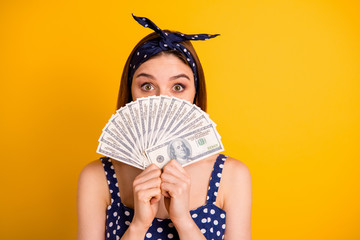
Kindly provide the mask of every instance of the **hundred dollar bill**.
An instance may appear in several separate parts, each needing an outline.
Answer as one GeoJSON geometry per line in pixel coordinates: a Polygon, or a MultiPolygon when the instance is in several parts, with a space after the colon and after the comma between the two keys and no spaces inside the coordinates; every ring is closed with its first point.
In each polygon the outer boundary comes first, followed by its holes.
{"type": "MultiPolygon", "coordinates": [[[[166,116],[165,115],[167,110],[169,106],[171,101],[171,97],[161,95],[160,97],[160,101],[158,110],[157,114],[155,118],[155,123],[153,131],[153,133],[150,145],[155,145],[158,141],[158,132],[161,126],[161,124],[166,116]]],[[[166,122],[166,119],[165,120],[166,122]]]]}
{"type": "Polygon", "coordinates": [[[143,139],[143,135],[141,133],[141,126],[140,121],[139,110],[138,101],[136,101],[134,102],[129,103],[125,106],[128,108],[133,124],[135,130],[134,133],[137,139],[138,139],[138,143],[141,149],[144,149],[143,139]]]}
{"type": "Polygon", "coordinates": [[[157,141],[160,142],[166,132],[166,129],[170,128],[172,126],[168,126],[172,124],[173,124],[176,119],[176,117],[175,116],[179,109],[179,108],[183,102],[179,99],[175,97],[171,97],[171,102],[163,121],[159,129],[157,136],[157,141]]]}
{"type": "Polygon", "coordinates": [[[147,129],[146,129],[148,114],[148,102],[149,100],[150,99],[142,97],[144,98],[137,99],[137,100],[139,107],[140,118],[141,132],[143,143],[143,150],[147,144],[147,129]]]}
{"type": "MultiPolygon", "coordinates": [[[[172,135],[167,136],[168,138],[172,138],[175,136],[186,133],[187,132],[192,131],[196,129],[210,124],[214,125],[215,128],[216,126],[216,124],[209,119],[206,115],[200,115],[200,116],[195,119],[194,119],[186,124],[179,129],[172,135]]],[[[219,139],[221,139],[220,135],[219,137],[218,135],[219,139]]],[[[217,131],[216,134],[218,134],[217,131]]]]}
{"type": "Polygon", "coordinates": [[[117,137],[117,136],[112,133],[114,132],[110,132],[104,131],[101,136],[99,140],[100,143],[104,143],[108,145],[117,150],[118,150],[119,155],[121,155],[124,157],[129,158],[135,161],[141,165],[142,165],[140,161],[138,156],[131,151],[133,150],[122,141],[120,142],[117,137]]]}
{"type": "Polygon", "coordinates": [[[122,107],[116,111],[116,113],[124,124],[124,126],[126,126],[128,133],[131,138],[133,143],[139,146],[141,145],[136,143],[140,142],[139,141],[135,136],[134,131],[135,133],[135,129],[134,124],[131,117],[130,116],[130,112],[128,108],[126,107],[122,107]]]}
{"type": "Polygon", "coordinates": [[[172,159],[174,159],[184,166],[195,162],[217,153],[224,151],[224,148],[214,125],[213,124],[209,124],[205,126],[186,133],[170,140],[164,142],[153,147],[151,147],[145,150],[145,153],[149,160],[156,165],[161,168],[168,162],[172,159]]]}
{"type": "Polygon", "coordinates": [[[187,112],[192,106],[186,101],[182,100],[180,100],[180,104],[176,111],[171,120],[169,120],[165,130],[162,136],[160,136],[160,140],[163,139],[164,139],[164,135],[166,136],[170,130],[171,129],[178,123],[180,119],[182,119],[187,112]]]}
{"type": "MultiPolygon", "coordinates": [[[[117,122],[117,127],[121,126],[124,131],[122,132],[124,137],[128,140],[128,142],[132,147],[137,154],[139,162],[144,162],[145,165],[149,165],[151,163],[147,159],[145,155],[139,138],[136,131],[136,124],[132,119],[130,111],[128,107],[123,107],[118,110],[117,111],[114,117],[111,122],[113,123],[117,122]],[[128,134],[124,133],[127,132],[128,134]]],[[[120,130],[121,128],[117,128],[120,130]]]]}
{"type": "Polygon", "coordinates": [[[100,142],[100,144],[99,144],[96,152],[112,158],[119,161],[135,167],[141,169],[145,169],[146,167],[147,166],[141,165],[138,163],[129,158],[125,157],[122,155],[120,155],[118,151],[110,146],[104,143],[100,142]]]}
{"type": "MultiPolygon", "coordinates": [[[[127,126],[126,122],[122,121],[120,115],[118,114],[114,114],[110,119],[108,123],[103,130],[103,132],[105,132],[109,134],[121,144],[126,149],[131,153],[134,153],[140,160],[141,150],[133,143],[135,142],[131,141],[129,132],[127,126]]],[[[101,137],[99,140],[100,141],[101,137]]]]}
{"type": "Polygon", "coordinates": [[[191,122],[199,117],[203,116],[207,119],[209,119],[208,114],[204,112],[198,107],[195,105],[193,105],[186,101],[187,104],[185,104],[192,107],[190,109],[186,109],[188,110],[185,115],[174,124],[174,126],[172,126],[171,130],[167,131],[166,135],[162,136],[162,139],[167,138],[168,138],[176,133],[178,133],[180,129],[186,130],[182,128],[185,126],[188,126],[188,123],[191,122]]]}
{"type": "Polygon", "coordinates": [[[149,110],[148,115],[149,113],[148,122],[148,135],[147,133],[148,138],[148,142],[147,147],[153,146],[151,144],[154,133],[154,132],[156,117],[160,103],[160,97],[150,96],[149,99],[150,101],[149,106],[149,110]]]}

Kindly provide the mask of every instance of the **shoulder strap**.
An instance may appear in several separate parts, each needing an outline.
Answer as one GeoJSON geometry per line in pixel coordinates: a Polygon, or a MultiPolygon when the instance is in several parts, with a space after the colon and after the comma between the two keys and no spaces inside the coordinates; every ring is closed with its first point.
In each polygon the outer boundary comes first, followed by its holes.
{"type": "Polygon", "coordinates": [[[220,153],[215,162],[209,184],[207,199],[207,204],[215,204],[219,186],[222,174],[222,172],[225,160],[228,157],[220,153]]]}
{"type": "Polygon", "coordinates": [[[101,159],[104,169],[107,180],[108,185],[111,196],[111,204],[116,200],[120,200],[120,195],[119,191],[118,184],[115,172],[111,159],[107,157],[103,157],[99,159],[101,159]]]}

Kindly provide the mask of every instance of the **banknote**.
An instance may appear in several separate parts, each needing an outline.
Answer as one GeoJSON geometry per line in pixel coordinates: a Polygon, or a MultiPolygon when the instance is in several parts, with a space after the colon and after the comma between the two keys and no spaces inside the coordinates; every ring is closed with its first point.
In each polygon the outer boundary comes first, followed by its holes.
{"type": "Polygon", "coordinates": [[[158,97],[149,97],[149,101],[150,101],[149,105],[149,109],[148,126],[148,141],[147,147],[151,146],[151,144],[155,127],[155,122],[157,118],[157,115],[160,104],[160,98],[158,97]]]}
{"type": "Polygon", "coordinates": [[[180,135],[175,138],[145,150],[146,155],[150,160],[154,164],[161,168],[168,162],[172,159],[174,159],[184,166],[194,162],[198,161],[214,154],[220,152],[224,150],[222,143],[220,139],[216,133],[215,127],[210,123],[209,125],[199,128],[185,134],[180,135]]]}
{"type": "Polygon", "coordinates": [[[165,114],[170,105],[171,98],[167,96],[160,96],[160,101],[157,114],[156,114],[154,122],[154,127],[151,140],[150,145],[156,144],[156,143],[158,140],[158,133],[161,126],[161,124],[164,120],[166,121],[165,116],[166,118],[165,114]]]}
{"type": "Polygon", "coordinates": [[[184,101],[181,100],[177,98],[173,97],[171,100],[170,106],[164,119],[157,135],[158,135],[158,141],[162,141],[160,140],[163,139],[164,135],[167,134],[167,130],[172,126],[177,118],[176,116],[183,107],[183,105],[185,105],[184,101]]]}
{"type": "Polygon", "coordinates": [[[174,97],[164,96],[151,96],[138,99],[127,104],[116,111],[105,126],[100,137],[97,152],[106,156],[137,168],[144,169],[152,162],[161,168],[171,159],[175,159],[184,166],[200,160],[217,153],[225,151],[220,136],[216,129],[216,124],[212,121],[207,113],[203,111],[197,106],[185,100],[174,97]]]}
{"type": "Polygon", "coordinates": [[[97,152],[106,156],[114,159],[129,165],[136,167],[137,168],[144,169],[147,167],[144,165],[142,165],[136,162],[132,159],[120,155],[118,151],[110,146],[104,143],[100,142],[100,143],[98,146],[97,152]]]}
{"type": "MultiPolygon", "coordinates": [[[[127,150],[133,154],[137,156],[137,158],[140,158],[141,152],[140,148],[135,144],[137,143],[133,141],[128,137],[130,137],[130,133],[128,128],[126,122],[122,121],[122,118],[120,118],[120,115],[113,115],[110,119],[108,123],[103,130],[103,135],[105,132],[107,133],[117,140],[117,142],[121,145],[127,150]]],[[[98,141],[102,141],[102,135],[98,141]]]]}

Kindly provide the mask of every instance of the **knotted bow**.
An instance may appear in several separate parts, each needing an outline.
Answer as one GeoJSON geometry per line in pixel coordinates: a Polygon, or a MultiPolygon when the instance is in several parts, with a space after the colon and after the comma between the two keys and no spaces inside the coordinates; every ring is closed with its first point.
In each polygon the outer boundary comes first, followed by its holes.
{"type": "Polygon", "coordinates": [[[212,35],[206,34],[197,34],[191,35],[179,33],[169,33],[165,32],[155,25],[152,21],[147,18],[143,17],[137,17],[134,15],[132,15],[137,22],[144,27],[147,27],[153,30],[160,35],[160,37],[149,41],[139,46],[136,52],[133,56],[130,62],[129,77],[129,82],[131,86],[133,76],[137,68],[143,63],[151,57],[162,51],[172,50],[176,50],[182,53],[186,58],[194,74],[195,88],[197,89],[198,84],[198,80],[197,67],[194,59],[192,55],[188,49],[180,43],[189,40],[206,40],[218,36],[219,34],[212,35]]]}

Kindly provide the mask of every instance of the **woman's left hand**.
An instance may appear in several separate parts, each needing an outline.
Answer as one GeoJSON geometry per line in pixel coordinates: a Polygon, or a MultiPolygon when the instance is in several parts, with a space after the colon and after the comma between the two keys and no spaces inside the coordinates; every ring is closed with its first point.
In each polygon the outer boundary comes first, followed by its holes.
{"type": "Polygon", "coordinates": [[[190,191],[191,181],[190,176],[179,163],[175,160],[171,160],[168,164],[164,166],[161,176],[162,183],[161,184],[161,192],[164,197],[165,205],[171,219],[175,226],[191,219],[189,207],[190,197],[190,191]]]}

